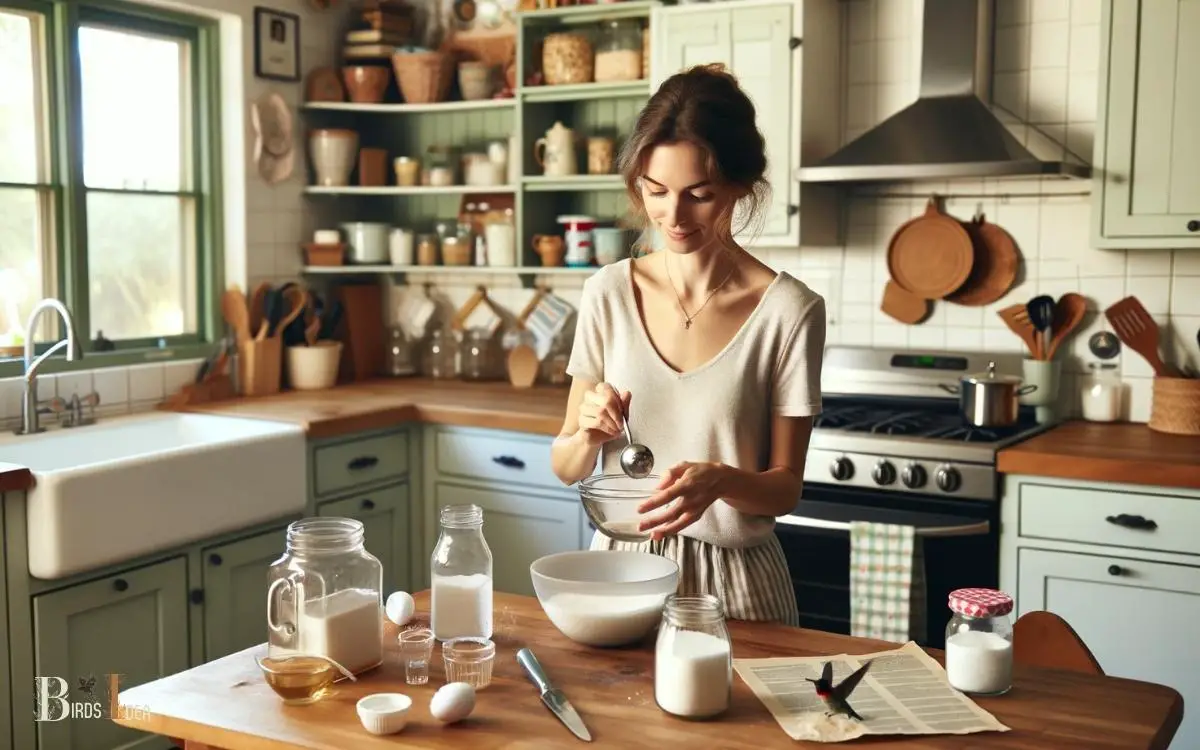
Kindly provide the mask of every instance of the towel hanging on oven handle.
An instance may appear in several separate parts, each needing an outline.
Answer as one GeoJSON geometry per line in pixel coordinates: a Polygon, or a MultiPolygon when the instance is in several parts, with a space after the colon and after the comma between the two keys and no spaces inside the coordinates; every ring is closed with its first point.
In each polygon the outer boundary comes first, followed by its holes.
{"type": "MultiPolygon", "coordinates": [[[[936,538],[959,537],[986,535],[990,530],[990,523],[986,520],[973,523],[957,525],[923,527],[919,526],[915,528],[915,534],[920,537],[927,538],[936,538]]],[[[807,517],[800,515],[788,515],[777,518],[776,521],[786,525],[849,532],[850,528],[849,522],[807,517]]]]}

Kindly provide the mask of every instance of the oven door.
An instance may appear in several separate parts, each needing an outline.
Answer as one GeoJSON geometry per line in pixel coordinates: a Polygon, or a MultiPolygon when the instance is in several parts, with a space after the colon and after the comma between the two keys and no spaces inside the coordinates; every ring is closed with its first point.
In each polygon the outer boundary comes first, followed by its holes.
{"type": "Polygon", "coordinates": [[[797,599],[801,626],[850,635],[850,524],[855,520],[913,526],[923,550],[926,584],[926,636],[915,639],[923,646],[944,648],[944,627],[949,615],[946,598],[956,587],[998,587],[998,503],[864,489],[850,489],[806,482],[802,499],[791,514],[776,519],[776,533],[784,550],[797,599]]]}

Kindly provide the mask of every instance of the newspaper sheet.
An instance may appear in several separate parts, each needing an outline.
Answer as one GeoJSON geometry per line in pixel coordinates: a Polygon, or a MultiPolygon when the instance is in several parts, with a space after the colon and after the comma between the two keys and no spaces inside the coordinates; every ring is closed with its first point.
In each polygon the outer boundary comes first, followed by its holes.
{"type": "Polygon", "coordinates": [[[988,731],[1010,731],[1007,727],[951,686],[941,665],[912,641],[897,649],[854,656],[844,654],[816,657],[734,659],[734,669],[769,710],[786,733],[793,739],[822,742],[839,742],[867,735],[942,734],[958,735],[988,731]],[[868,660],[874,660],[864,678],[849,697],[849,703],[862,718],[862,722],[843,715],[828,716],[826,707],[805,678],[818,679],[825,662],[832,662],[835,685],[868,660]]]}

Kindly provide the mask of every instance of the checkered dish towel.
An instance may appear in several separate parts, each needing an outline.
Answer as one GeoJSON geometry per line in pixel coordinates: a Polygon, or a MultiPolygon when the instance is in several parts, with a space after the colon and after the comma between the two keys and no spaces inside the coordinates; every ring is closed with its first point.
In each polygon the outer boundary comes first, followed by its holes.
{"type": "Polygon", "coordinates": [[[903,643],[912,640],[922,641],[925,637],[926,601],[922,544],[913,526],[867,522],[852,522],[850,528],[850,565],[851,635],[903,643]]]}

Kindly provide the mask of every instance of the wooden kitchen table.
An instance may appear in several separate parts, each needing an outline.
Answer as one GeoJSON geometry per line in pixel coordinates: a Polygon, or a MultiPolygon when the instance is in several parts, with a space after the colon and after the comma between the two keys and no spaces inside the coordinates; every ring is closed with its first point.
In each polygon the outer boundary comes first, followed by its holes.
{"type": "MultiPolygon", "coordinates": [[[[735,675],[732,707],[721,719],[702,723],[677,719],[661,711],[654,702],[652,638],[637,648],[597,649],[574,644],[553,627],[534,598],[495,594],[496,659],[493,682],[478,693],[475,712],[461,723],[444,727],[429,716],[428,701],[444,677],[436,645],[428,686],[406,686],[395,649],[396,626],[387,623],[389,648],[385,665],[353,683],[338,683],[336,693],[311,706],[286,707],[264,682],[252,656],[266,653],[264,644],[120,693],[119,701],[133,718],[118,720],[123,725],[184,740],[188,750],[371,750],[389,748],[547,749],[587,747],[550,713],[514,658],[519,647],[530,646],[555,685],[563,689],[593,735],[591,746],[619,748],[695,747],[754,750],[815,744],[793,742],[747,686],[735,675]],[[376,737],[360,726],[354,703],[365,694],[384,691],[404,692],[414,698],[409,724],[400,734],[376,737]]],[[[972,748],[976,749],[1133,750],[1166,748],[1182,722],[1182,696],[1170,687],[1116,678],[1016,666],[1013,689],[1005,696],[976,701],[1013,731],[961,735],[864,738],[850,742],[893,750],[972,748]]],[[[865,653],[894,648],[896,644],[773,625],[731,622],[734,658],[865,653]]],[[[428,591],[416,595],[418,613],[428,612],[428,591]]]]}

